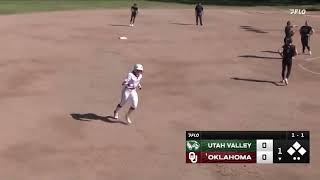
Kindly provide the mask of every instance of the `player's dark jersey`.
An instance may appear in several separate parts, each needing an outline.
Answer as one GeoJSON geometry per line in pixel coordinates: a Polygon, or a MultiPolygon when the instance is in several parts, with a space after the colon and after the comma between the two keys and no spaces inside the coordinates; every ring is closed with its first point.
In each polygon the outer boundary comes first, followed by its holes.
{"type": "Polygon", "coordinates": [[[302,37],[306,37],[310,36],[310,35],[312,32],[312,27],[310,26],[302,26],[300,29],[300,33],[302,37]]]}
{"type": "Polygon", "coordinates": [[[293,36],[294,35],[293,26],[286,26],[285,29],[285,37],[289,37],[288,38],[293,36]]]}
{"type": "Polygon", "coordinates": [[[285,45],[281,48],[283,48],[283,59],[286,60],[291,60],[293,56],[294,57],[296,54],[296,49],[294,45],[285,45]]]}
{"type": "Polygon", "coordinates": [[[138,7],[136,6],[132,6],[131,9],[132,14],[135,14],[136,15],[138,11],[138,7]]]}
{"type": "Polygon", "coordinates": [[[201,5],[197,5],[195,8],[196,13],[199,15],[201,15],[203,11],[203,7],[201,5]]]}

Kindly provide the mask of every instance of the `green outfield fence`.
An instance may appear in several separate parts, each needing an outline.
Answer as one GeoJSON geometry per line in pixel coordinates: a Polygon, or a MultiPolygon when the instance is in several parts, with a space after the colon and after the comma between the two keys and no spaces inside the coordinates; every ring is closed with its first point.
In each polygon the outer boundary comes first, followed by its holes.
{"type": "Polygon", "coordinates": [[[193,5],[197,3],[197,2],[201,2],[205,5],[211,5],[234,6],[297,6],[304,5],[305,9],[315,11],[320,10],[320,0],[308,0],[304,1],[294,0],[199,0],[135,0],[0,0],[0,14],[5,14],[24,13],[44,11],[53,11],[68,10],[87,9],[110,8],[128,8],[135,2],[139,3],[139,7],[145,8],[170,7],[184,7],[183,5],[193,5]]]}
{"type": "Polygon", "coordinates": [[[243,6],[259,6],[263,5],[268,6],[281,6],[300,5],[313,5],[320,4],[320,0],[151,0],[149,1],[167,2],[171,2],[187,4],[194,4],[198,2],[209,5],[224,5],[243,6]]]}

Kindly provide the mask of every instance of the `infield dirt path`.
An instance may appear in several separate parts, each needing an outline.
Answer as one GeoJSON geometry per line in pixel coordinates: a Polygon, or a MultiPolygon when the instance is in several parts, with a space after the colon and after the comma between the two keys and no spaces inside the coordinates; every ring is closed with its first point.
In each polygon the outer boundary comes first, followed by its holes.
{"type": "MultiPolygon", "coordinates": [[[[313,72],[320,72],[320,58],[307,62],[309,56],[301,55],[295,61],[289,87],[275,86],[280,79],[280,69],[281,61],[275,51],[280,48],[282,41],[282,29],[288,18],[295,24],[302,25],[306,17],[302,16],[290,16],[287,12],[272,10],[246,10],[210,9],[205,12],[204,27],[194,27],[193,8],[174,10],[142,10],[134,28],[128,27],[128,10],[107,10],[41,13],[0,16],[0,37],[1,41],[0,70],[0,105],[2,122],[0,129],[0,179],[15,180],[75,180],[84,179],[89,180],[122,179],[185,180],[226,180],[230,179],[247,180],[277,179],[286,180],[312,180],[319,176],[320,158],[320,135],[319,131],[320,101],[319,93],[320,83],[320,76],[302,69],[298,64],[313,72]],[[311,130],[311,163],[307,165],[294,165],[218,164],[196,165],[185,164],[185,130],[311,130]],[[100,119],[111,114],[120,97],[120,84],[125,75],[135,63],[142,63],[145,68],[143,83],[144,88],[140,93],[140,105],[133,118],[134,124],[130,126],[93,119],[100,119]],[[85,114],[87,121],[81,121],[70,117],[72,113],[85,114]],[[121,36],[127,36],[128,40],[124,41],[117,39],[121,36]]],[[[313,57],[320,57],[320,36],[316,34],[312,39],[313,57]]],[[[316,15],[308,17],[310,23],[320,32],[320,18],[316,15]]],[[[300,51],[300,44],[296,35],[295,40],[300,51]]]]}

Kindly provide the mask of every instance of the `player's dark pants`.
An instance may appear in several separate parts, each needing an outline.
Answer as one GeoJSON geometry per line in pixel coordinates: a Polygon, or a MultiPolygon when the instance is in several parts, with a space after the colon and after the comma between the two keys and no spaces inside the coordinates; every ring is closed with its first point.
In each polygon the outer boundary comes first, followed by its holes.
{"type": "Polygon", "coordinates": [[[203,25],[202,22],[202,14],[196,14],[196,24],[197,26],[200,19],[200,25],[202,26],[203,25]]]}
{"type": "Polygon", "coordinates": [[[306,48],[307,48],[309,52],[311,50],[309,44],[309,37],[307,36],[303,36],[302,38],[301,36],[302,50],[304,54],[306,48]]]}
{"type": "Polygon", "coordinates": [[[292,59],[283,59],[282,62],[282,79],[288,78],[286,79],[288,79],[290,75],[292,66],[292,59]]]}
{"type": "Polygon", "coordinates": [[[285,45],[288,40],[292,40],[292,37],[285,37],[284,39],[284,43],[285,45]]]}
{"type": "Polygon", "coordinates": [[[135,23],[135,19],[137,14],[136,13],[132,13],[131,15],[130,24],[134,24],[135,23]]]}

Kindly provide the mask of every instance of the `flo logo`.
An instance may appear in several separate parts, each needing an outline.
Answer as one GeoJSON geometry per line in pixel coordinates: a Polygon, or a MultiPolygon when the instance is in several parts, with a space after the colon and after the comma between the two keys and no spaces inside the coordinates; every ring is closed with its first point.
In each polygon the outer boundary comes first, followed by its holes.
{"type": "Polygon", "coordinates": [[[289,9],[291,15],[305,15],[306,13],[306,9],[289,9]]]}
{"type": "Polygon", "coordinates": [[[194,140],[188,140],[186,145],[188,150],[191,151],[195,151],[199,150],[200,146],[200,143],[194,140]]]}

